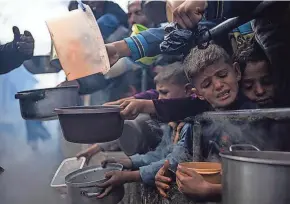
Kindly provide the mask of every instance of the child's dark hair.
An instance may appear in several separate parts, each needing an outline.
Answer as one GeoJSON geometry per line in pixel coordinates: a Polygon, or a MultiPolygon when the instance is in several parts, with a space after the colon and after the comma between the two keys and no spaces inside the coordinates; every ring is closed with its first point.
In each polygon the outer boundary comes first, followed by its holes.
{"type": "Polygon", "coordinates": [[[210,44],[206,49],[198,49],[197,47],[192,49],[190,53],[188,54],[183,63],[184,65],[184,69],[187,76],[190,81],[199,73],[209,66],[214,64],[222,60],[226,63],[231,64],[232,64],[232,60],[228,54],[224,49],[219,46],[214,44],[210,44]]]}
{"type": "Polygon", "coordinates": [[[237,52],[233,58],[233,61],[238,63],[240,67],[240,68],[242,75],[244,71],[248,62],[256,62],[265,61],[268,63],[270,63],[266,55],[260,46],[255,40],[249,47],[242,49],[237,52]]]}
{"type": "Polygon", "coordinates": [[[169,82],[180,85],[184,85],[188,83],[190,83],[189,82],[184,71],[182,64],[179,62],[175,62],[175,63],[168,65],[164,66],[159,73],[155,76],[154,81],[156,84],[164,82],[169,82]]]}

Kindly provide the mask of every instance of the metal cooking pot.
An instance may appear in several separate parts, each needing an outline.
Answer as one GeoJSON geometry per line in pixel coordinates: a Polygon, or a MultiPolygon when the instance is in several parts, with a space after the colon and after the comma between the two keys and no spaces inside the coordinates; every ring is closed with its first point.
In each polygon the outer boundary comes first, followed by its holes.
{"type": "Polygon", "coordinates": [[[21,114],[24,119],[31,120],[36,120],[34,119],[43,120],[48,120],[57,119],[57,114],[53,111],[57,108],[73,106],[77,106],[81,105],[81,99],[79,95],[77,86],[71,86],[67,87],[60,87],[44,89],[39,89],[20,92],[15,95],[15,98],[20,100],[20,104],[21,114]]]}
{"type": "MultiPolygon", "coordinates": [[[[221,153],[222,161],[222,196],[223,204],[274,204],[272,203],[286,204],[290,203],[290,195],[288,191],[290,187],[290,152],[256,151],[234,151],[230,152],[221,153]]],[[[236,144],[235,148],[240,147],[236,144]]]]}
{"type": "Polygon", "coordinates": [[[105,190],[96,186],[106,181],[105,174],[106,173],[113,170],[117,170],[121,171],[123,167],[121,164],[112,164],[108,164],[106,168],[102,168],[101,166],[87,167],[76,171],[66,176],[65,181],[68,188],[68,198],[70,204],[116,204],[120,202],[123,198],[124,194],[124,187],[122,186],[113,189],[110,194],[100,200],[96,197],[101,194],[105,190]]]}

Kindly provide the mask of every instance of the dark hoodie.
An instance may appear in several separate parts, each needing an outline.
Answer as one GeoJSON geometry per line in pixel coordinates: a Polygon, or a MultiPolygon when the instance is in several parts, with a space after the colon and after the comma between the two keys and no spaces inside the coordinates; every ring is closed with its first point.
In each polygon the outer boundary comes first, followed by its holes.
{"type": "Polygon", "coordinates": [[[13,46],[13,42],[8,43],[3,45],[0,45],[0,74],[5,74],[20,66],[26,59],[27,61],[27,57],[18,51],[17,51],[15,46],[13,46]]]}

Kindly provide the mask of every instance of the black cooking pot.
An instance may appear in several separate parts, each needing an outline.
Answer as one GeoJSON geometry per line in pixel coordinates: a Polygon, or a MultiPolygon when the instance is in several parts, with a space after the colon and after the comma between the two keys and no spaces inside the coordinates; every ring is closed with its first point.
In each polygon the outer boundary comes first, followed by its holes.
{"type": "Polygon", "coordinates": [[[44,89],[40,89],[18,92],[15,96],[16,99],[19,99],[20,104],[21,114],[24,119],[31,120],[48,120],[57,119],[57,114],[53,111],[57,108],[73,106],[77,106],[81,105],[81,99],[79,95],[77,86],[69,86],[67,87],[60,87],[44,89]]]}
{"type": "Polygon", "coordinates": [[[63,135],[67,141],[75,143],[82,143],[87,144],[100,143],[112,141],[118,139],[121,135],[123,130],[124,122],[120,114],[121,109],[117,106],[81,106],[77,107],[71,107],[56,109],[55,111],[58,115],[63,134],[63,135]]]}

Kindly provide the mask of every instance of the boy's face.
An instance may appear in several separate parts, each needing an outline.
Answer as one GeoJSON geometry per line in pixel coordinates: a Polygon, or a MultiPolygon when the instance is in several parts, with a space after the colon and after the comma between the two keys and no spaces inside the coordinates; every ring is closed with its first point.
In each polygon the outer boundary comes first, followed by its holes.
{"type": "Polygon", "coordinates": [[[233,103],[236,99],[238,94],[239,88],[238,83],[241,77],[240,71],[238,68],[234,68],[230,65],[226,63],[222,60],[214,64],[209,66],[199,73],[197,75],[193,80],[194,82],[194,86],[196,89],[196,93],[198,97],[202,100],[206,100],[215,108],[225,108],[233,103]]]}
{"type": "Polygon", "coordinates": [[[169,82],[156,83],[156,89],[157,90],[159,94],[159,98],[157,99],[164,99],[179,98],[183,98],[188,97],[192,94],[191,87],[192,89],[191,85],[187,84],[188,85],[181,85],[173,83],[169,81],[169,82]]]}
{"type": "Polygon", "coordinates": [[[252,101],[256,103],[260,106],[263,107],[267,107],[272,105],[273,104],[274,92],[274,87],[272,79],[268,70],[269,70],[268,63],[265,61],[260,61],[258,62],[251,62],[247,63],[244,73],[242,77],[241,86],[243,93],[252,101]]]}

